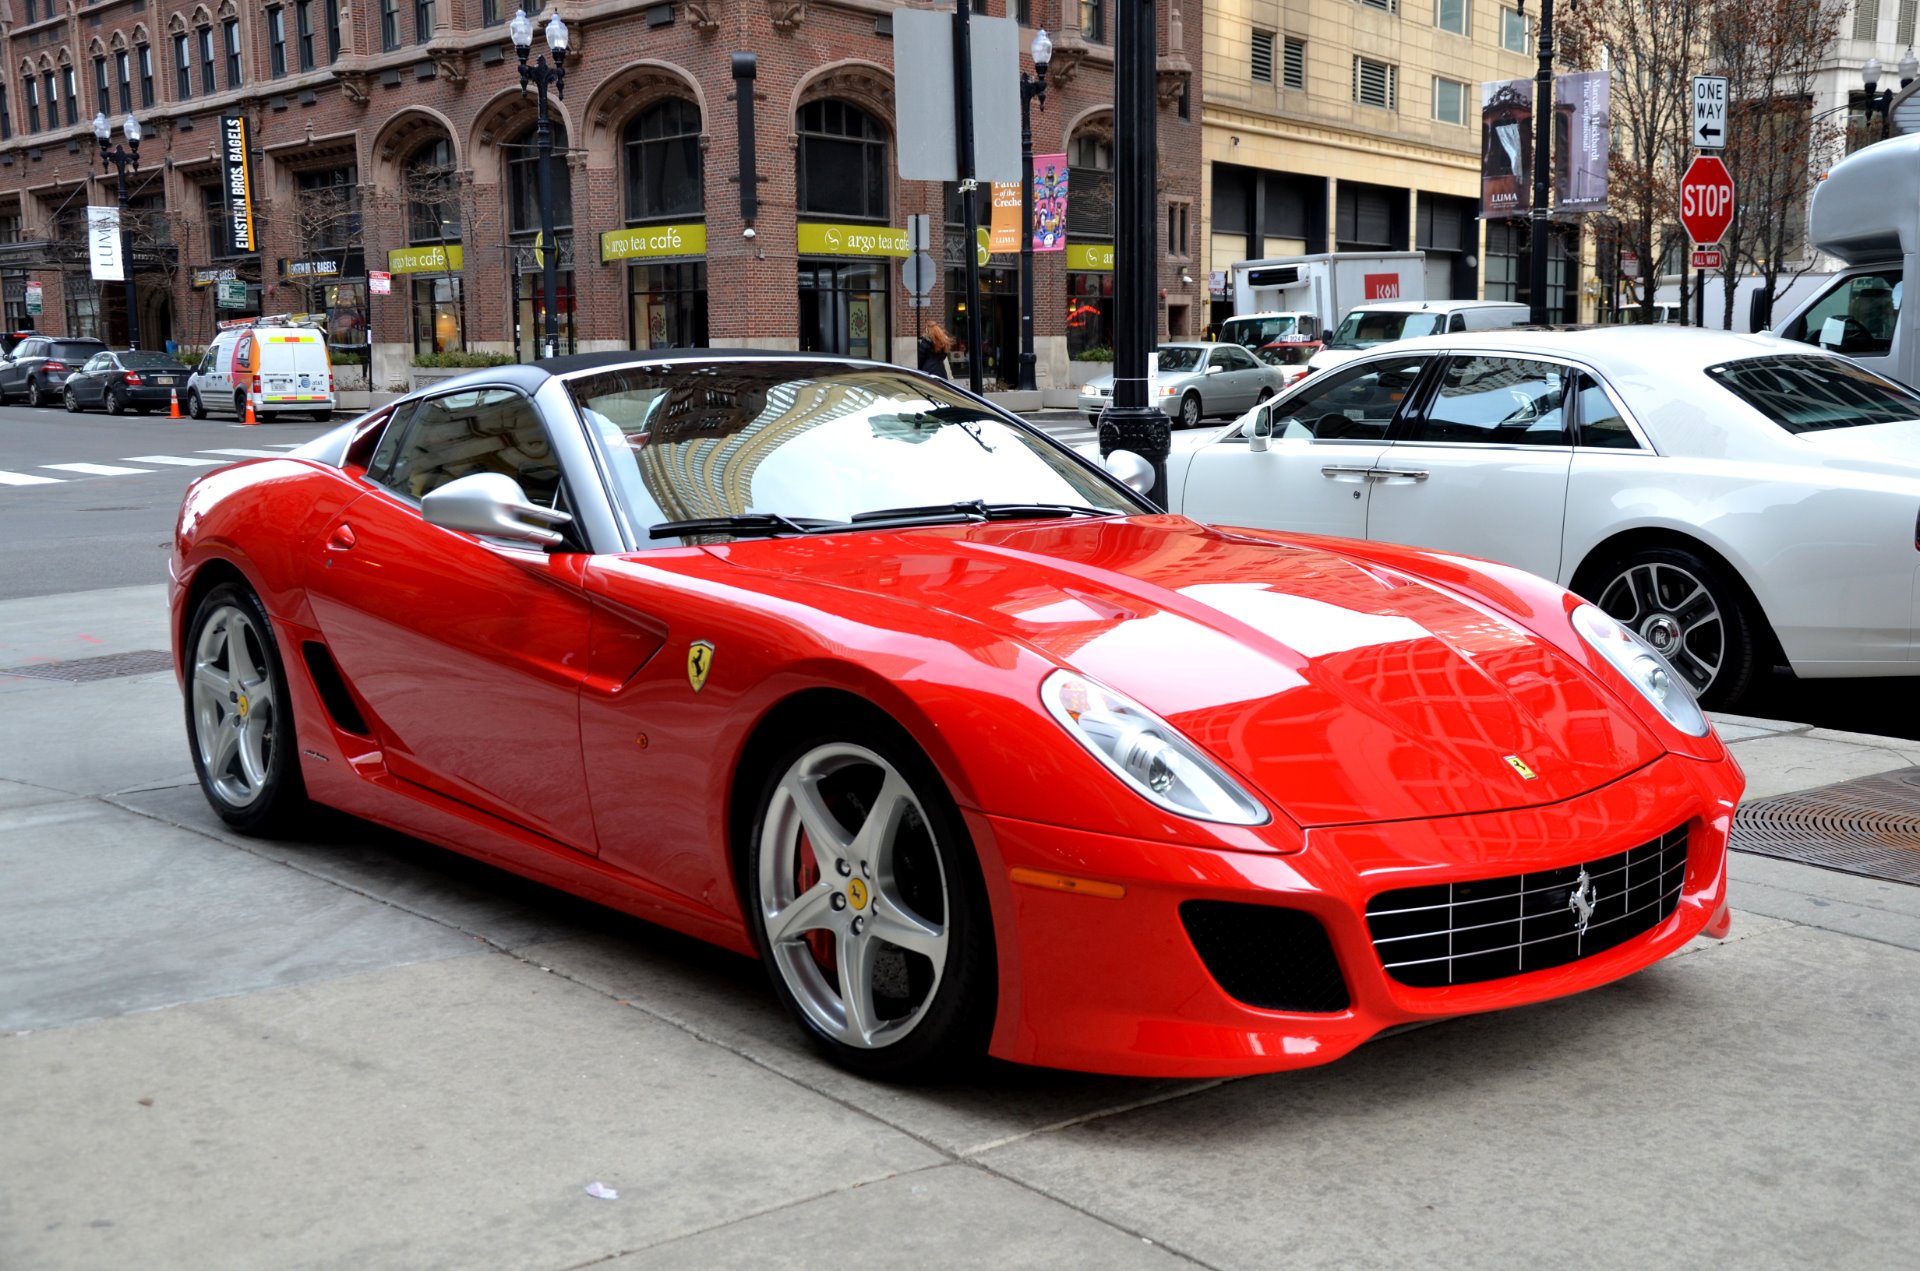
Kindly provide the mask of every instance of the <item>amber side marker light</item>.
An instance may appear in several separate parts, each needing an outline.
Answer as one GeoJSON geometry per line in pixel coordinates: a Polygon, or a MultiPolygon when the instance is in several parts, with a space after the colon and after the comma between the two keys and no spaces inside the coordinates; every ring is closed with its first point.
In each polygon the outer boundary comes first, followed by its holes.
{"type": "Polygon", "coordinates": [[[1121,885],[1021,867],[1016,867],[1009,871],[1009,877],[1015,883],[1038,888],[1109,899],[1122,899],[1127,892],[1121,885]]]}

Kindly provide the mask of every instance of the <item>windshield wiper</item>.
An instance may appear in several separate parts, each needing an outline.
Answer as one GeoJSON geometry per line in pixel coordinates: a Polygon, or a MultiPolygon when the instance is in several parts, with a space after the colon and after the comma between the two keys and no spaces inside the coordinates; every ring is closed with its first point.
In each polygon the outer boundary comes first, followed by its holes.
{"type": "Polygon", "coordinates": [[[746,513],[725,517],[701,518],[657,523],[649,529],[649,538],[656,539],[701,534],[778,534],[782,533],[809,534],[831,529],[847,529],[845,523],[810,518],[794,519],[775,513],[746,513]]]}
{"type": "Polygon", "coordinates": [[[852,523],[858,526],[932,524],[938,523],[1117,515],[1114,511],[1080,505],[1047,503],[989,503],[979,499],[948,504],[882,509],[854,514],[852,523]]]}

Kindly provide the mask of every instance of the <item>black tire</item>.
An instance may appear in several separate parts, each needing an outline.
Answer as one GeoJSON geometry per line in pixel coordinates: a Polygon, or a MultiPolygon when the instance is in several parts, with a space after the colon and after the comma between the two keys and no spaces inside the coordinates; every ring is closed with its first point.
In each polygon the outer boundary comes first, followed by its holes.
{"type": "Polygon", "coordinates": [[[190,417],[196,420],[203,420],[207,418],[208,413],[197,389],[188,391],[187,404],[187,410],[190,417]]]}
{"type": "Polygon", "coordinates": [[[27,386],[26,403],[29,407],[39,408],[46,404],[40,383],[36,378],[29,378],[27,386]]]}
{"type": "Polygon", "coordinates": [[[1665,546],[1639,550],[1596,572],[1591,594],[1596,604],[1666,655],[1706,709],[1725,709],[1741,700],[1752,687],[1766,646],[1764,621],[1752,611],[1742,589],[1728,577],[1724,567],[1685,547],[1665,546]]]}
{"type": "Polygon", "coordinates": [[[62,400],[64,408],[70,413],[80,413],[82,408],[70,384],[63,391],[62,400]]]}
{"type": "Polygon", "coordinates": [[[244,421],[247,413],[247,393],[243,390],[235,393],[233,403],[236,419],[244,421]]]}
{"type": "MultiPolygon", "coordinates": [[[[836,1063],[870,1078],[923,1080],[978,1061],[991,1033],[997,989],[991,914],[974,848],[953,800],[934,767],[901,730],[875,722],[810,735],[783,749],[757,791],[751,835],[738,847],[750,929],[777,996],[813,1043],[836,1063]],[[851,831],[866,815],[863,803],[884,789],[884,769],[871,768],[860,756],[877,759],[903,778],[910,800],[901,802],[897,832],[870,859],[829,875],[799,824],[797,807],[781,791],[791,776],[821,770],[817,788],[846,840],[837,849],[853,856],[851,831]],[[831,1029],[832,1002],[843,999],[838,960],[864,939],[874,1024],[868,1045],[851,1045],[831,1029]],[[769,928],[768,887],[796,893],[773,901],[782,915],[803,896],[825,891],[835,903],[821,918],[845,929],[818,928],[784,938],[776,950],[769,928]],[[896,931],[902,910],[926,930],[938,925],[942,965],[885,938],[890,914],[896,931]],[[781,877],[789,853],[813,873],[781,877]],[[814,938],[832,942],[831,969],[814,938]],[[863,937],[858,921],[871,927],[863,937]]],[[[837,1032],[855,1033],[850,1018],[837,1032]]]]}
{"type": "Polygon", "coordinates": [[[267,614],[250,587],[227,582],[210,590],[194,611],[185,646],[186,680],[185,709],[189,749],[204,796],[223,822],[247,834],[268,835],[287,827],[307,806],[287,676],[267,614]],[[244,656],[232,651],[236,638],[245,644],[244,656]]]}
{"type": "Polygon", "coordinates": [[[1261,389],[1256,400],[1256,404],[1262,404],[1271,399],[1274,395],[1274,390],[1269,387],[1261,389]]]}
{"type": "Polygon", "coordinates": [[[1198,392],[1189,391],[1181,400],[1178,422],[1178,426],[1185,428],[1197,427],[1202,421],[1202,403],[1198,392]]]}
{"type": "Polygon", "coordinates": [[[104,412],[111,416],[121,415],[126,410],[126,403],[109,387],[103,391],[103,400],[102,404],[104,412]]]}

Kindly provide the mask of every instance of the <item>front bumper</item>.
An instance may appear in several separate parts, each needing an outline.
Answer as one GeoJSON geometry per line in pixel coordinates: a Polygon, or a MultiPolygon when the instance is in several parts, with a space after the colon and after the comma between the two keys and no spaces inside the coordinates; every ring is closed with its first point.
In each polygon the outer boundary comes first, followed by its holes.
{"type": "Polygon", "coordinates": [[[1668,756],[1599,790],[1551,807],[1431,820],[1310,830],[1303,849],[1288,855],[1179,847],[969,813],[977,843],[990,844],[1002,868],[988,873],[1000,954],[1000,1000],[992,1053],[1016,1062],[1131,1075],[1222,1077],[1327,1063],[1394,1026],[1538,1002],[1600,986],[1656,962],[1708,928],[1726,931],[1726,841],[1743,780],[1737,766],[1668,756]],[[1365,915],[1371,897],[1394,889],[1498,878],[1577,865],[1653,840],[1686,826],[1685,873],[1671,915],[1615,947],[1562,965],[1478,983],[1418,989],[1389,977],[1374,946],[1365,915]],[[1236,999],[1211,974],[1183,924],[1179,906],[1194,899],[1275,906],[1310,914],[1324,929],[1346,985],[1346,1009],[1311,1013],[1261,1009],[1236,999]],[[1016,868],[1117,883],[1126,890],[1119,900],[1027,886],[1009,879],[1016,868]]]}

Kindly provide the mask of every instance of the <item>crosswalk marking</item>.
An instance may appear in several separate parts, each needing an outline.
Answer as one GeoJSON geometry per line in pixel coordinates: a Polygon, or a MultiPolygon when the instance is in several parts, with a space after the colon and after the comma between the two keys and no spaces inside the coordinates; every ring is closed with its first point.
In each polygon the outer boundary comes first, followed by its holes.
{"type": "Polygon", "coordinates": [[[138,474],[145,471],[141,469],[121,467],[111,465],[88,463],[61,463],[38,465],[45,468],[62,471],[69,471],[88,475],[105,476],[138,474]]]}
{"type": "Polygon", "coordinates": [[[284,457],[283,452],[277,450],[238,448],[204,450],[198,453],[215,454],[247,458],[264,457],[284,457]]]}
{"type": "Polygon", "coordinates": [[[226,459],[213,459],[158,455],[125,457],[124,462],[193,467],[206,466],[217,466],[224,463],[226,459]]]}
{"type": "Polygon", "coordinates": [[[55,483],[60,483],[61,479],[8,471],[0,471],[0,485],[25,485],[55,483]]]}

